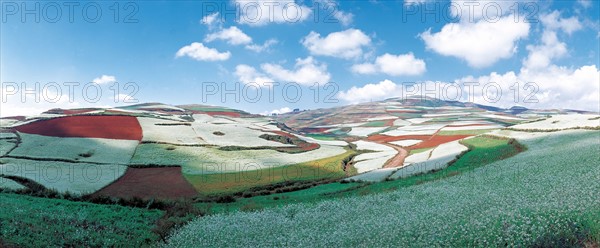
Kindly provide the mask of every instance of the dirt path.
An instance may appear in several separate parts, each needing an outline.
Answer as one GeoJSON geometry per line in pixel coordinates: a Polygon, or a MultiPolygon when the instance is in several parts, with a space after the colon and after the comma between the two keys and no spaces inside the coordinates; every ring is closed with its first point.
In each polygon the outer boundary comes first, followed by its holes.
{"type": "Polygon", "coordinates": [[[407,150],[406,150],[400,146],[384,142],[376,142],[383,145],[385,145],[394,149],[398,152],[394,157],[386,162],[383,168],[394,168],[401,167],[404,165],[404,161],[405,159],[408,155],[409,154],[407,150]]]}

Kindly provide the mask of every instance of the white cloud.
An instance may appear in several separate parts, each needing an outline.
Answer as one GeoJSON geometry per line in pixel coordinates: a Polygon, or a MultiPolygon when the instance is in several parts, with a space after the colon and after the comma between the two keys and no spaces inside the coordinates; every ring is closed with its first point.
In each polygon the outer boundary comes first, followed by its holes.
{"type": "Polygon", "coordinates": [[[181,57],[186,56],[199,61],[222,61],[227,60],[231,57],[231,53],[229,51],[223,52],[219,52],[217,49],[205,47],[202,43],[194,42],[189,45],[180,48],[176,54],[177,58],[181,57]]]}
{"type": "Polygon", "coordinates": [[[336,18],[343,26],[347,26],[351,24],[353,21],[354,15],[351,13],[345,12],[340,10],[336,10],[334,13],[334,18],[336,18]]]}
{"type": "Polygon", "coordinates": [[[201,20],[200,22],[205,25],[211,30],[221,26],[222,24],[221,20],[219,17],[219,13],[217,12],[214,13],[209,15],[204,16],[201,20]]]}
{"type": "Polygon", "coordinates": [[[231,0],[237,7],[240,13],[239,23],[255,26],[261,26],[273,23],[279,24],[286,23],[292,24],[305,21],[309,18],[312,12],[311,8],[301,4],[297,3],[293,0],[231,0]]]}
{"type": "Polygon", "coordinates": [[[592,3],[592,1],[590,0],[577,0],[577,3],[581,5],[582,7],[587,8],[591,7],[592,3]]]}
{"type": "Polygon", "coordinates": [[[274,81],[263,74],[258,72],[257,71],[254,67],[248,65],[243,64],[237,65],[236,68],[235,74],[238,78],[240,82],[245,84],[252,83],[256,83],[260,86],[264,86],[266,84],[274,82],[274,81]]]}
{"type": "Polygon", "coordinates": [[[260,114],[263,115],[267,115],[278,114],[282,114],[292,112],[292,108],[291,110],[289,107],[282,107],[284,108],[277,109],[270,111],[266,111],[260,114]]]}
{"type": "Polygon", "coordinates": [[[360,30],[356,29],[346,29],[348,30],[328,34],[326,37],[322,38],[320,34],[312,31],[300,42],[309,50],[312,55],[318,55],[329,56],[348,59],[360,57],[363,53],[363,47],[370,46],[371,42],[370,37],[365,34],[360,30]]]}
{"type": "Polygon", "coordinates": [[[250,44],[245,46],[246,49],[259,53],[259,52],[268,51],[270,47],[278,43],[279,42],[275,39],[270,39],[266,41],[261,45],[257,44],[250,44]]]}
{"type": "Polygon", "coordinates": [[[252,38],[247,35],[242,31],[238,28],[234,26],[221,30],[217,32],[208,34],[204,40],[207,42],[211,42],[215,40],[225,40],[228,44],[235,45],[249,44],[252,43],[252,38]]]}
{"type": "Polygon", "coordinates": [[[548,14],[542,15],[541,14],[540,19],[542,23],[546,29],[555,30],[561,30],[569,35],[576,31],[581,30],[583,26],[576,17],[564,18],[560,17],[560,12],[556,11],[556,10],[548,14]]]}
{"type": "Polygon", "coordinates": [[[354,86],[346,91],[340,91],[338,94],[338,98],[346,101],[352,103],[356,103],[380,100],[391,97],[398,96],[401,90],[400,86],[389,80],[385,80],[375,84],[367,84],[361,87],[354,86]]]}
{"type": "Polygon", "coordinates": [[[515,22],[513,15],[500,18],[497,22],[489,22],[485,20],[481,20],[475,23],[450,23],[445,25],[440,32],[431,34],[431,30],[421,33],[420,36],[426,44],[427,49],[434,51],[442,55],[456,57],[465,60],[472,67],[480,68],[489,66],[501,59],[511,58],[517,49],[517,41],[528,36],[530,26],[529,23],[523,21],[515,22]]]}
{"type": "Polygon", "coordinates": [[[557,37],[556,32],[547,30],[545,30],[542,35],[542,45],[528,45],[527,49],[529,53],[528,57],[524,59],[523,64],[524,68],[533,69],[539,69],[548,67],[551,63],[553,59],[563,57],[567,52],[567,48],[565,43],[559,41],[557,37]]]}
{"type": "Polygon", "coordinates": [[[377,57],[374,64],[368,63],[354,65],[352,68],[353,71],[360,74],[365,74],[384,73],[388,75],[394,76],[411,75],[419,75],[423,74],[426,70],[426,63],[420,59],[416,59],[412,53],[397,55],[387,54],[377,57]]]}
{"type": "Polygon", "coordinates": [[[327,70],[327,65],[318,62],[309,56],[305,59],[297,59],[294,68],[290,70],[284,68],[280,65],[267,63],[261,65],[261,69],[274,79],[286,82],[293,82],[304,85],[311,85],[317,82],[321,84],[329,83],[331,76],[327,70]]]}
{"type": "Polygon", "coordinates": [[[98,84],[106,84],[116,82],[116,80],[115,76],[105,75],[103,75],[99,77],[93,79],[92,82],[98,84]]]}
{"type": "Polygon", "coordinates": [[[556,32],[561,31],[569,35],[576,31],[582,29],[582,26],[576,17],[565,18],[561,18],[559,11],[554,11],[548,14],[542,15],[541,14],[540,19],[543,25],[544,29],[542,33],[541,44],[539,45],[528,45],[527,49],[529,53],[528,57],[523,60],[523,67],[528,70],[542,69],[548,67],[554,59],[561,58],[567,54],[567,45],[559,40],[556,32]]]}
{"type": "Polygon", "coordinates": [[[502,16],[514,12],[510,10],[519,1],[513,0],[494,1],[486,0],[451,0],[450,8],[449,8],[451,16],[458,19],[463,23],[474,23],[480,20],[488,22],[495,22],[502,16]]]}
{"type": "Polygon", "coordinates": [[[404,4],[405,6],[416,5],[421,4],[426,2],[428,0],[404,0],[404,4]]]}

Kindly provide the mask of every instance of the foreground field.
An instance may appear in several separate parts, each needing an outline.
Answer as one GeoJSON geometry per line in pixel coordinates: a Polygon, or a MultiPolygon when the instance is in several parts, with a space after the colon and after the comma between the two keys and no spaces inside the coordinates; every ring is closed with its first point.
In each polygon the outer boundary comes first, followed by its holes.
{"type": "Polygon", "coordinates": [[[337,199],[318,203],[289,205],[280,208],[248,213],[242,212],[201,218],[183,228],[169,239],[168,247],[211,246],[331,246],[421,246],[554,246],[589,245],[600,242],[600,159],[597,155],[600,151],[600,131],[565,131],[525,141],[529,150],[518,155],[447,179],[417,185],[392,192],[366,196],[337,199]]]}
{"type": "Polygon", "coordinates": [[[13,245],[20,247],[100,247],[147,246],[157,241],[160,237],[151,231],[155,222],[162,216],[162,211],[141,209],[118,206],[99,205],[90,203],[72,202],[65,200],[39,198],[21,195],[0,193],[0,242],[0,246],[13,245]]]}

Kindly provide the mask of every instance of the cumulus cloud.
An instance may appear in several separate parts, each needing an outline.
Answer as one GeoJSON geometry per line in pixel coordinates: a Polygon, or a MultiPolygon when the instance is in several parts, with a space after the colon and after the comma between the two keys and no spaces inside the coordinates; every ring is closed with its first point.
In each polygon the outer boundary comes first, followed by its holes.
{"type": "Polygon", "coordinates": [[[269,24],[277,24],[288,23],[290,24],[302,22],[306,20],[311,16],[312,10],[308,7],[293,0],[233,0],[233,2],[237,7],[240,13],[239,22],[240,23],[253,26],[263,26],[269,24]]]}
{"type": "Polygon", "coordinates": [[[335,57],[347,59],[358,58],[363,54],[363,48],[371,45],[371,38],[358,29],[346,29],[348,30],[328,34],[327,36],[323,37],[318,33],[312,31],[305,37],[301,41],[304,46],[309,50],[312,55],[318,55],[335,57]]]}
{"type": "Polygon", "coordinates": [[[281,65],[277,64],[266,63],[261,65],[261,69],[274,79],[286,82],[293,82],[305,85],[311,85],[317,82],[323,84],[328,83],[332,77],[327,70],[327,65],[322,63],[317,62],[314,58],[310,56],[304,59],[297,59],[293,69],[284,69],[281,65]]]}
{"type": "Polygon", "coordinates": [[[229,51],[223,52],[219,52],[217,49],[205,47],[202,43],[194,42],[189,45],[183,47],[178,50],[176,54],[176,58],[182,57],[186,56],[199,61],[222,61],[227,60],[231,57],[231,53],[229,51]]]}
{"type": "Polygon", "coordinates": [[[217,32],[208,34],[204,40],[207,42],[211,42],[215,40],[223,40],[232,45],[237,45],[248,44],[252,43],[252,38],[247,35],[238,28],[234,26],[221,30],[217,32]]]}
{"type": "Polygon", "coordinates": [[[569,35],[576,31],[580,30],[582,26],[576,17],[565,18],[561,18],[559,11],[555,11],[548,14],[542,15],[541,14],[540,19],[544,27],[541,39],[541,44],[537,45],[528,45],[527,49],[529,52],[528,57],[524,59],[523,64],[524,68],[530,70],[534,70],[548,67],[554,59],[562,58],[566,55],[568,50],[566,44],[558,39],[557,32],[561,31],[569,35]]]}
{"type": "Polygon", "coordinates": [[[284,114],[287,113],[292,112],[292,109],[288,107],[282,107],[284,108],[277,109],[270,111],[266,111],[260,114],[265,115],[280,114],[284,114]]]}
{"type": "Polygon", "coordinates": [[[354,86],[346,91],[340,91],[338,94],[338,98],[345,101],[352,103],[356,103],[380,100],[387,98],[398,96],[400,93],[401,87],[393,82],[389,80],[385,80],[378,83],[372,84],[367,84],[361,87],[354,86]]]}
{"type": "Polygon", "coordinates": [[[564,18],[560,17],[560,12],[556,11],[556,10],[548,14],[542,15],[541,14],[540,19],[545,28],[549,30],[560,30],[570,35],[574,32],[582,29],[583,27],[581,23],[577,17],[564,18]]]}
{"type": "Polygon", "coordinates": [[[98,84],[106,84],[116,82],[116,77],[114,76],[107,75],[103,75],[99,77],[93,79],[92,82],[98,84]]]}
{"type": "Polygon", "coordinates": [[[463,23],[471,22],[472,23],[482,20],[489,22],[495,22],[499,17],[512,13],[511,8],[519,1],[515,0],[492,1],[488,0],[451,0],[450,7],[449,9],[451,16],[459,20],[463,23]]]}
{"type": "Polygon", "coordinates": [[[485,20],[481,20],[474,23],[465,22],[457,23],[450,23],[445,25],[439,33],[432,33],[430,29],[420,34],[420,36],[425,43],[426,48],[444,56],[450,56],[465,60],[470,66],[478,68],[487,67],[502,59],[511,58],[517,49],[517,41],[528,36],[530,27],[529,23],[523,21],[515,22],[514,17],[512,15],[500,18],[497,22],[490,22],[485,20]]]}
{"type": "Polygon", "coordinates": [[[260,52],[267,51],[274,45],[278,44],[278,41],[275,39],[270,39],[266,41],[261,45],[257,44],[250,44],[245,46],[246,49],[259,53],[260,52]]]}
{"type": "Polygon", "coordinates": [[[352,69],[355,73],[364,74],[384,73],[388,75],[394,76],[413,75],[419,75],[423,74],[426,70],[426,63],[420,59],[416,59],[412,53],[397,55],[393,55],[387,53],[383,55],[376,58],[375,63],[367,63],[354,65],[352,69]]]}
{"type": "Polygon", "coordinates": [[[259,72],[253,67],[248,65],[243,64],[239,64],[241,65],[236,66],[235,75],[238,77],[239,81],[245,84],[253,83],[257,83],[259,86],[263,86],[266,84],[274,82],[274,81],[263,74],[259,72]]]}
{"type": "Polygon", "coordinates": [[[217,12],[212,14],[204,16],[201,20],[200,22],[208,27],[210,31],[211,30],[214,29],[218,27],[221,27],[222,23],[219,17],[219,13],[217,12]]]}

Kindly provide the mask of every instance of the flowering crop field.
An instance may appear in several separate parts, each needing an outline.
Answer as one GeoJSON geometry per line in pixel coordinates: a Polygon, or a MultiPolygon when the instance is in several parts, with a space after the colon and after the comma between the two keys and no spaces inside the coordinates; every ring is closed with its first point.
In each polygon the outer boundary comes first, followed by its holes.
{"type": "Polygon", "coordinates": [[[398,247],[475,246],[557,246],[577,243],[582,239],[597,243],[600,239],[600,159],[600,131],[571,131],[526,140],[527,151],[456,176],[403,188],[396,191],[364,196],[335,199],[318,203],[290,205],[256,212],[241,212],[204,217],[192,222],[171,236],[165,247],[216,246],[311,246],[318,247],[341,246],[398,247]]]}
{"type": "Polygon", "coordinates": [[[0,193],[0,246],[3,246],[2,242],[19,247],[104,247],[147,246],[155,242],[160,237],[150,231],[155,222],[162,216],[162,211],[110,205],[101,205],[56,199],[47,199],[15,194],[0,193]]]}

